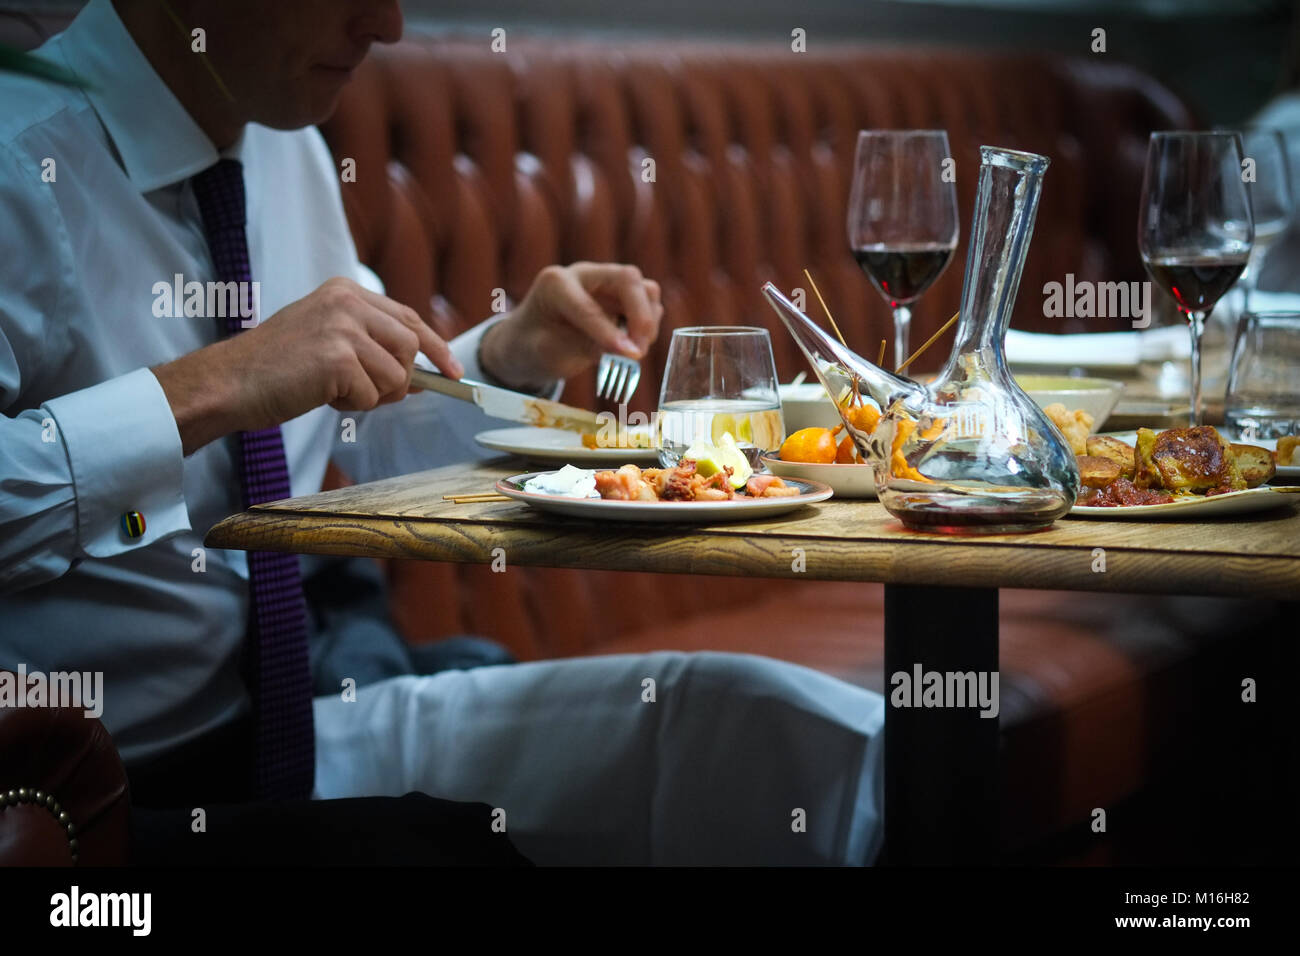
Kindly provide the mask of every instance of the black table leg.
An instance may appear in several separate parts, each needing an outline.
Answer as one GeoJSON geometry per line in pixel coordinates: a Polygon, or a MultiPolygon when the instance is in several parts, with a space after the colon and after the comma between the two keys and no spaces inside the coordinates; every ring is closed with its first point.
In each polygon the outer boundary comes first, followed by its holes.
{"type": "Polygon", "coordinates": [[[885,842],[882,862],[889,864],[978,864],[995,862],[999,829],[998,770],[999,718],[982,716],[979,700],[966,700],[967,707],[953,706],[957,681],[944,681],[944,706],[914,706],[925,688],[924,674],[970,674],[990,692],[998,666],[998,590],[887,584],[885,591],[885,842]],[[914,687],[918,664],[922,675],[922,688],[914,687]]]}

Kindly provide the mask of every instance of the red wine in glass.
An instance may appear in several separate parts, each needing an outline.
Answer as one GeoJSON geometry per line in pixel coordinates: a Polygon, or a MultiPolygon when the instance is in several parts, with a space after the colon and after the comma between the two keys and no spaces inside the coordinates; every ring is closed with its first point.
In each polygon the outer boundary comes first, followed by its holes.
{"type": "Polygon", "coordinates": [[[914,303],[943,272],[952,256],[956,246],[934,243],[892,246],[876,245],[852,250],[855,260],[884,297],[890,302],[891,308],[914,303]]]}
{"type": "Polygon", "coordinates": [[[1241,275],[1248,262],[1249,255],[1228,256],[1212,254],[1175,254],[1156,257],[1145,263],[1155,282],[1173,297],[1183,313],[1203,312],[1208,315],[1222,296],[1228,291],[1241,275]]]}

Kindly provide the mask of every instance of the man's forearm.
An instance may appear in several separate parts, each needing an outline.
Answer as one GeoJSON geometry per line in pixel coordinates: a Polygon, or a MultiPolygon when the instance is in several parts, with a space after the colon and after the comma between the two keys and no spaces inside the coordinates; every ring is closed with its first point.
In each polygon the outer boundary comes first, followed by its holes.
{"type": "Polygon", "coordinates": [[[246,427],[239,409],[238,380],[227,360],[229,350],[223,341],[151,369],[161,386],[173,413],[186,457],[208,443],[246,427]]]}
{"type": "Polygon", "coordinates": [[[525,361],[521,361],[518,349],[512,349],[509,344],[510,336],[507,320],[496,323],[485,331],[479,342],[477,359],[480,368],[493,382],[514,390],[531,394],[548,394],[555,388],[556,380],[538,382],[530,380],[535,374],[525,361]]]}

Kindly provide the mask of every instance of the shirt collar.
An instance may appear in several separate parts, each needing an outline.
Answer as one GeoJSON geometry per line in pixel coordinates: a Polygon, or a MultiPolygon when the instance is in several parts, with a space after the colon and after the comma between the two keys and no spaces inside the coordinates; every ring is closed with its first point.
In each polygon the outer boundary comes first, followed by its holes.
{"type": "Polygon", "coordinates": [[[243,134],[232,148],[219,152],[152,67],[123,24],[109,0],[92,0],[56,40],[69,68],[89,84],[85,92],[121,159],[126,174],[142,193],[151,191],[186,179],[216,163],[222,155],[238,158],[242,150],[243,134]]]}

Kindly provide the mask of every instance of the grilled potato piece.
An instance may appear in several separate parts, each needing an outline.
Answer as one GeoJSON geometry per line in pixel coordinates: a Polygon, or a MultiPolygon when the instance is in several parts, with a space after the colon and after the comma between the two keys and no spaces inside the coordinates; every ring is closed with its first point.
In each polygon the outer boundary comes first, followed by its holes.
{"type": "Polygon", "coordinates": [[[1187,493],[1240,490],[1246,487],[1228,444],[1212,426],[1169,429],[1156,434],[1149,429],[1139,429],[1137,437],[1135,485],[1140,488],[1162,487],[1170,491],[1187,493]]]}
{"type": "Polygon", "coordinates": [[[1103,488],[1107,486],[1121,475],[1120,465],[1111,458],[1091,455],[1080,455],[1076,457],[1082,486],[1090,488],[1103,488]]]}
{"type": "Polygon", "coordinates": [[[1267,449],[1253,445],[1233,443],[1230,447],[1232,455],[1235,459],[1238,470],[1247,487],[1254,488],[1266,482],[1277,473],[1273,453],[1267,449]]]}
{"type": "Polygon", "coordinates": [[[1300,445],[1300,437],[1294,436],[1284,436],[1279,438],[1277,443],[1276,464],[1293,466],[1300,465],[1300,454],[1296,454],[1300,449],[1296,446],[1300,445]]]}
{"type": "Polygon", "coordinates": [[[1119,475],[1131,480],[1134,476],[1135,470],[1135,448],[1116,438],[1105,436],[1092,436],[1087,439],[1086,446],[1086,455],[1090,457],[1099,457],[1113,461],[1119,467],[1119,475]]]}

